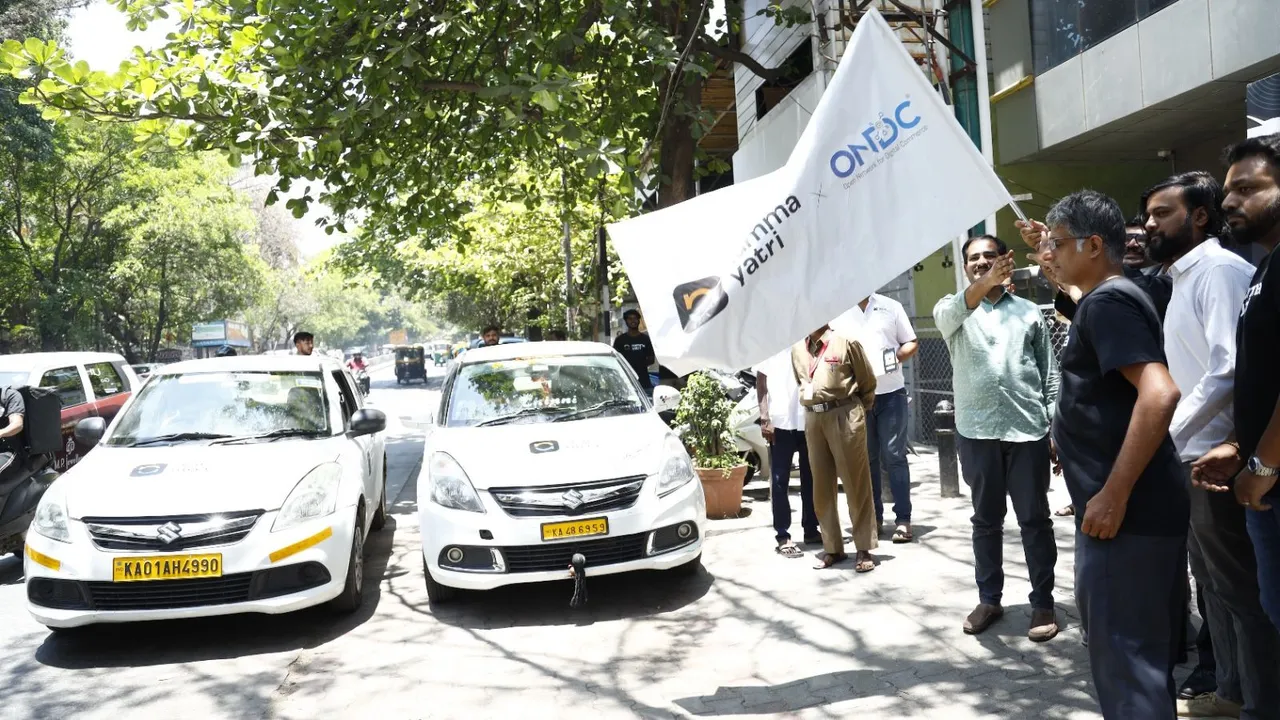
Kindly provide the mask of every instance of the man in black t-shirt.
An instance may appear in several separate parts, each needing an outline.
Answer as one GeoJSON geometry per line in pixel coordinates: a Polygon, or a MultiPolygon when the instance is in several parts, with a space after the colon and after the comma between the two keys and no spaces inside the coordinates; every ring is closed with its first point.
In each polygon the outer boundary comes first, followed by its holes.
{"type": "Polygon", "coordinates": [[[636,373],[642,386],[646,389],[652,389],[652,385],[649,375],[649,368],[656,360],[654,349],[649,335],[639,330],[641,318],[640,312],[634,309],[630,309],[625,312],[623,317],[628,329],[625,333],[619,335],[614,342],[614,347],[627,361],[636,373]]]}
{"type": "MultiPolygon", "coordinates": [[[[1228,170],[1223,209],[1236,240],[1243,243],[1256,242],[1268,251],[1252,278],[1237,328],[1234,410],[1238,455],[1228,446],[1224,446],[1230,467],[1227,478],[1243,459],[1245,466],[1234,479],[1233,488],[1237,500],[1247,509],[1246,522],[1257,561],[1261,603],[1272,621],[1280,629],[1280,485],[1276,484],[1280,469],[1280,323],[1280,270],[1274,269],[1277,248],[1280,244],[1280,134],[1250,139],[1227,149],[1228,170]]],[[[1214,467],[1212,462],[1202,462],[1202,469],[1214,467]]]]}
{"type": "Polygon", "coordinates": [[[1124,218],[1114,200],[1090,190],[1066,196],[1048,213],[1040,257],[1064,283],[1080,288],[1082,295],[1061,360],[1061,384],[1053,435],[1068,488],[1077,510],[1076,595],[1089,647],[1091,670],[1105,719],[1175,717],[1175,687],[1172,674],[1183,615],[1189,501],[1180,461],[1168,431],[1180,395],[1166,365],[1159,317],[1149,295],[1124,276],[1122,262],[1125,247],[1124,218]]]}
{"type": "Polygon", "coordinates": [[[21,436],[24,426],[25,404],[20,392],[9,387],[0,387],[0,490],[4,490],[5,482],[15,472],[19,455],[22,450],[21,436]]]}

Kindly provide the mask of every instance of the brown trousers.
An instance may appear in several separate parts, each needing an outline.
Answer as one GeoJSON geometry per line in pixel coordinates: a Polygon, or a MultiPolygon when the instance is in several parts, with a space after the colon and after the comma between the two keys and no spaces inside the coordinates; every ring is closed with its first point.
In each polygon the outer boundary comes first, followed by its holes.
{"type": "Polygon", "coordinates": [[[824,549],[828,553],[844,553],[844,543],[837,500],[837,476],[842,480],[850,517],[854,544],[858,551],[868,551],[878,547],[878,529],[875,516],[867,443],[867,431],[864,406],[855,398],[850,405],[822,413],[806,412],[806,439],[813,482],[814,505],[822,532],[824,549]]]}

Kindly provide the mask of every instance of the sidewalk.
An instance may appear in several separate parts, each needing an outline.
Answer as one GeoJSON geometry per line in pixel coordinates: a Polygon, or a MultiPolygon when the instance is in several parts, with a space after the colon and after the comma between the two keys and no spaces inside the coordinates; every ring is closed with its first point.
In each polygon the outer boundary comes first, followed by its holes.
{"type": "MultiPolygon", "coordinates": [[[[883,539],[877,553],[882,565],[873,573],[857,576],[850,567],[820,572],[810,569],[817,548],[806,548],[806,558],[789,561],[774,554],[767,488],[761,481],[749,486],[759,498],[745,505],[747,517],[711,523],[708,565],[725,595],[734,596],[735,614],[749,623],[741,645],[756,662],[743,664],[742,678],[722,683],[715,691],[675,701],[691,715],[764,715],[812,718],[863,715],[879,718],[1099,718],[1073,596],[1073,518],[1054,518],[1058,550],[1055,599],[1063,632],[1052,641],[1037,645],[1026,638],[1030,617],[1028,577],[1016,522],[1011,509],[1006,520],[1004,618],[981,636],[964,636],[960,623],[977,602],[971,550],[968,487],[961,483],[962,498],[940,498],[936,454],[928,447],[911,457],[914,544],[895,545],[883,539]],[[731,581],[718,571],[731,562],[735,576],[731,581]],[[759,601],[758,614],[747,612],[747,602],[759,601]]],[[[1049,505],[1055,510],[1070,503],[1062,478],[1054,478],[1049,505]]],[[[800,536],[798,481],[792,480],[793,538],[800,536]]]]}

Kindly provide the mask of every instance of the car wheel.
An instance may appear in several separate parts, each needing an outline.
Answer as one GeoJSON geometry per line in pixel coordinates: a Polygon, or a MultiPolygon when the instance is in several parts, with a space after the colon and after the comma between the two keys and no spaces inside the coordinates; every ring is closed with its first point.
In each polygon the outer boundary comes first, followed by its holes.
{"type": "Polygon", "coordinates": [[[700,574],[702,568],[701,553],[698,556],[683,564],[670,569],[667,572],[674,576],[682,578],[690,578],[700,574]]]}
{"type": "Polygon", "coordinates": [[[384,456],[384,462],[380,504],[375,513],[370,526],[372,531],[381,531],[386,525],[388,501],[387,495],[386,476],[386,460],[384,456]]]}
{"type": "Polygon", "coordinates": [[[428,599],[430,605],[434,606],[451,602],[457,598],[459,592],[458,589],[446,586],[439,583],[433,578],[429,570],[425,557],[423,558],[423,570],[428,599]]]}
{"type": "Polygon", "coordinates": [[[744,484],[752,481],[759,469],[759,458],[754,451],[746,453],[745,460],[747,466],[744,478],[744,484]]]}
{"type": "Polygon", "coordinates": [[[353,535],[350,560],[344,586],[342,592],[330,602],[331,608],[342,613],[350,613],[356,611],[361,606],[363,598],[364,543],[363,520],[363,508],[359,508],[353,535]]]}

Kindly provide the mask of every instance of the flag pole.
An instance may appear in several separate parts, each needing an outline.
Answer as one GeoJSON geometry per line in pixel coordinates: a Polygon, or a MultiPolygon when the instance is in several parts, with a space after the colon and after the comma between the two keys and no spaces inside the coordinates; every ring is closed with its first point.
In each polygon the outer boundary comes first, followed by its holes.
{"type": "Polygon", "coordinates": [[[1010,199],[1009,206],[1013,211],[1020,221],[1027,222],[1028,218],[1016,201],[1010,199]]]}

